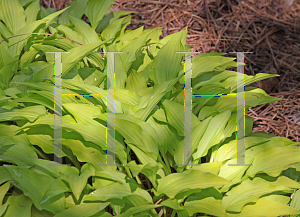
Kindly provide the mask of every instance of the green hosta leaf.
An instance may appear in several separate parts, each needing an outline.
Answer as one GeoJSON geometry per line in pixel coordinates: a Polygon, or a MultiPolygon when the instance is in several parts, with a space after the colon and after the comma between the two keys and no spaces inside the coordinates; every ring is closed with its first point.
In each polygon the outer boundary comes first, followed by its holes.
{"type": "Polygon", "coordinates": [[[144,165],[151,163],[156,163],[156,161],[142,150],[139,148],[129,143],[126,144],[130,147],[130,148],[136,155],[139,161],[144,165]]]}
{"type": "Polygon", "coordinates": [[[47,45],[34,45],[32,46],[35,50],[44,52],[46,56],[48,62],[53,62],[55,61],[54,56],[54,54],[53,53],[49,53],[49,54],[46,52],[64,52],[64,50],[57,48],[53,46],[47,45]]]}
{"type": "Polygon", "coordinates": [[[1,186],[0,187],[0,205],[2,205],[3,199],[7,192],[10,188],[11,184],[10,182],[7,182],[1,186]]]}
{"type": "Polygon", "coordinates": [[[64,210],[65,208],[65,197],[64,193],[66,192],[70,192],[70,190],[64,182],[60,179],[55,179],[49,186],[44,195],[40,203],[40,204],[42,208],[51,212],[54,214],[58,213],[64,210]]]}
{"type": "Polygon", "coordinates": [[[290,140],[286,138],[282,137],[274,137],[270,139],[271,140],[260,145],[254,146],[250,149],[249,147],[246,151],[246,156],[250,157],[255,158],[257,154],[263,151],[265,151],[271,148],[276,147],[290,146],[294,146],[298,143],[293,142],[290,140]]]}
{"type": "Polygon", "coordinates": [[[131,13],[135,13],[136,12],[128,11],[115,11],[113,12],[112,12],[107,15],[101,20],[96,29],[96,32],[100,32],[106,27],[114,22],[119,18],[122,16],[123,16],[127,15],[131,13]]]}
{"type": "Polygon", "coordinates": [[[160,207],[162,206],[160,205],[143,205],[139,206],[130,208],[126,211],[123,213],[117,216],[122,217],[129,217],[133,215],[134,214],[135,214],[145,211],[160,207]]]}
{"type": "MultiPolygon", "coordinates": [[[[41,20],[38,20],[25,26],[21,29],[16,32],[15,34],[18,35],[22,34],[31,33],[35,32],[38,27],[40,27],[41,24],[44,24],[44,29],[47,28],[54,19],[66,10],[69,8],[65,8],[65,9],[56,12],[48,16],[41,20]]],[[[16,57],[15,56],[20,54],[21,51],[26,44],[31,35],[25,35],[21,36],[10,39],[9,44],[9,51],[12,57],[16,57]]],[[[7,0],[5,1],[9,1],[11,0],[7,0]]],[[[15,1],[17,0],[13,0],[15,1]]]]}
{"type": "Polygon", "coordinates": [[[0,214],[2,217],[3,214],[6,210],[9,204],[9,202],[4,203],[6,204],[0,205],[0,214]]]}
{"type": "Polygon", "coordinates": [[[24,193],[24,195],[28,196],[33,202],[35,206],[39,209],[41,209],[39,203],[48,187],[54,179],[51,177],[45,174],[41,174],[34,172],[29,169],[10,165],[5,165],[5,166],[10,173],[14,180],[22,186],[22,189],[24,193]]]}
{"type": "Polygon", "coordinates": [[[119,19],[110,24],[109,26],[102,31],[101,36],[103,40],[108,40],[112,38],[115,38],[118,33],[120,32],[124,18],[120,19],[119,19]]]}
{"type": "Polygon", "coordinates": [[[28,88],[25,86],[16,84],[19,82],[25,82],[30,80],[32,76],[31,74],[23,73],[21,74],[15,75],[10,82],[9,87],[15,87],[17,90],[17,88],[22,92],[26,92],[28,88]]]}
{"type": "Polygon", "coordinates": [[[291,215],[300,214],[300,211],[298,211],[282,203],[265,199],[266,198],[261,198],[257,200],[256,204],[252,205],[248,205],[244,207],[241,213],[236,215],[228,215],[231,217],[255,217],[259,216],[266,217],[275,217],[285,215],[291,215]]]}
{"type": "Polygon", "coordinates": [[[177,199],[168,199],[163,201],[160,203],[160,204],[164,206],[172,208],[174,210],[184,210],[184,207],[180,205],[180,204],[177,199]]]}
{"type": "Polygon", "coordinates": [[[185,172],[181,173],[173,174],[169,175],[162,179],[158,181],[157,195],[164,194],[166,194],[168,197],[173,198],[179,193],[193,189],[202,189],[215,186],[221,186],[225,184],[229,184],[230,182],[225,179],[222,178],[217,176],[210,173],[204,173],[200,171],[194,170],[186,170],[185,172]]]}
{"type": "MultiPolygon", "coordinates": [[[[70,2],[68,5],[68,9],[61,14],[61,16],[59,16],[59,24],[67,25],[70,24],[69,15],[72,9],[72,7],[74,3],[74,1],[70,2]]],[[[51,11],[48,10],[47,12],[47,10],[43,13],[48,14],[46,13],[51,11]]]]}
{"type": "MultiPolygon", "coordinates": [[[[48,37],[43,40],[39,41],[35,41],[36,43],[40,43],[55,46],[61,48],[66,51],[68,51],[73,48],[76,47],[80,46],[80,45],[76,43],[66,39],[55,38],[53,41],[54,38],[48,37]]],[[[61,25],[57,27],[57,29],[61,27],[63,25],[61,25]]],[[[81,45],[83,42],[83,39],[79,39],[82,40],[82,41],[81,45]]],[[[69,38],[71,39],[71,37],[66,37],[69,38]]],[[[76,36],[71,35],[74,37],[76,36]]],[[[81,41],[76,41],[79,42],[81,41]]],[[[78,35],[77,37],[79,37],[78,35]]]]}
{"type": "MultiPolygon", "coordinates": [[[[207,128],[211,120],[211,118],[208,118],[202,122],[194,128],[191,135],[189,136],[192,136],[192,154],[197,149],[199,142],[207,128]]],[[[180,142],[177,149],[173,151],[175,151],[174,155],[174,159],[177,164],[183,164],[187,162],[185,162],[184,151],[185,147],[184,145],[185,141],[184,139],[180,141],[180,142]]],[[[172,153],[171,151],[170,153],[172,153]]]]}
{"type": "Polygon", "coordinates": [[[140,173],[144,174],[151,182],[155,188],[157,187],[156,180],[156,175],[158,170],[162,168],[162,166],[161,165],[156,163],[156,164],[151,163],[144,165],[138,165],[134,162],[136,161],[132,161],[127,164],[127,165],[130,169],[133,175],[133,176],[137,176],[140,173]]]}
{"type": "Polygon", "coordinates": [[[64,217],[68,216],[77,217],[88,217],[96,214],[103,210],[107,206],[111,203],[84,203],[82,204],[76,205],[69,208],[55,215],[54,217],[64,217]]]}
{"type": "Polygon", "coordinates": [[[104,69],[105,63],[101,54],[99,53],[94,52],[88,55],[87,56],[88,61],[93,65],[94,65],[94,67],[98,68],[102,71],[104,69]]]}
{"type": "Polygon", "coordinates": [[[1,173],[0,181],[0,185],[5,182],[8,181],[14,180],[13,179],[10,174],[4,166],[0,166],[0,175],[1,173]]]}
{"type": "Polygon", "coordinates": [[[136,185],[134,190],[131,189],[129,183],[122,184],[118,183],[114,183],[109,185],[101,187],[97,189],[88,195],[84,197],[83,201],[93,201],[98,200],[103,201],[107,201],[108,199],[115,198],[121,199],[125,197],[126,196],[131,195],[133,191],[134,192],[137,187],[137,184],[134,185],[136,185]]]}
{"type": "Polygon", "coordinates": [[[193,170],[198,170],[202,172],[207,173],[207,172],[211,173],[215,175],[219,175],[218,174],[220,170],[220,168],[222,164],[222,162],[211,162],[207,163],[202,163],[201,165],[190,168],[193,170]]]}
{"type": "MultiPolygon", "coordinates": [[[[8,38],[13,36],[13,34],[9,31],[8,27],[1,22],[0,25],[0,32],[3,36],[4,38],[2,39],[8,38]]],[[[7,42],[5,41],[4,40],[1,44],[5,47],[7,46],[7,42]]]]}
{"type": "Polygon", "coordinates": [[[300,192],[298,189],[292,196],[292,200],[290,206],[295,209],[300,211],[300,192]]]}
{"type": "Polygon", "coordinates": [[[43,210],[41,211],[37,209],[37,208],[33,206],[31,212],[32,216],[39,217],[53,217],[53,214],[52,213],[47,211],[48,210],[43,210]]]}
{"type": "Polygon", "coordinates": [[[126,142],[133,144],[143,150],[147,154],[151,157],[156,160],[157,159],[158,151],[158,147],[156,146],[157,138],[158,140],[157,135],[155,131],[151,126],[151,125],[147,123],[136,117],[130,115],[124,114],[115,114],[115,129],[125,138],[126,142]]]}
{"type": "MultiPolygon", "coordinates": [[[[19,131],[24,130],[28,134],[27,130],[28,131],[35,127],[37,128],[43,126],[42,130],[40,131],[44,130],[46,131],[45,127],[48,125],[53,129],[54,129],[54,115],[52,114],[47,114],[49,115],[45,115],[38,118],[35,122],[31,123],[27,123],[19,129],[19,131]]],[[[74,119],[69,115],[64,115],[62,118],[63,123],[67,125],[68,124],[76,123],[74,119]]],[[[33,131],[34,133],[32,134],[40,134],[33,131]]],[[[49,135],[53,135],[53,133],[49,135]]],[[[37,130],[38,132],[38,129],[37,130]]]]}
{"type": "Polygon", "coordinates": [[[8,162],[22,166],[31,166],[32,164],[31,159],[37,159],[37,156],[33,148],[23,143],[17,143],[14,145],[6,145],[1,147],[0,150],[0,157],[1,161],[5,161],[8,162]]]}
{"type": "Polygon", "coordinates": [[[113,166],[106,167],[108,166],[101,166],[99,165],[107,164],[106,159],[106,155],[98,150],[98,149],[91,147],[86,147],[82,142],[78,140],[68,139],[64,139],[63,141],[63,145],[65,145],[69,147],[80,162],[86,162],[91,163],[94,167],[96,171],[101,171],[105,169],[111,171],[112,169],[113,171],[117,168],[113,166]]]}
{"type": "Polygon", "coordinates": [[[90,0],[85,11],[86,16],[88,17],[90,22],[93,29],[97,29],[96,28],[99,23],[103,18],[106,14],[110,13],[110,6],[114,4],[114,0],[90,0]]]}
{"type": "Polygon", "coordinates": [[[78,73],[82,79],[86,82],[85,80],[95,72],[96,70],[92,68],[84,67],[85,68],[80,68],[78,71],[78,73]]]}
{"type": "Polygon", "coordinates": [[[275,201],[288,205],[289,202],[291,198],[287,196],[279,195],[268,195],[270,196],[266,196],[263,198],[270,200],[275,201]]]}
{"type": "Polygon", "coordinates": [[[173,156],[175,152],[177,149],[178,151],[178,146],[181,139],[178,135],[175,130],[173,131],[168,124],[164,123],[158,122],[151,116],[147,121],[156,131],[157,135],[158,134],[159,142],[157,145],[159,146],[159,150],[164,156],[168,150],[173,156]]]}
{"type": "MultiPolygon", "coordinates": [[[[30,78],[30,82],[40,82],[45,80],[46,79],[52,79],[54,76],[54,69],[53,71],[54,65],[52,64],[42,69],[33,75],[31,79],[30,78]]],[[[54,98],[54,95],[53,96],[54,98]]]]}
{"type": "MultiPolygon", "coordinates": [[[[25,85],[32,88],[33,89],[41,90],[45,91],[50,92],[50,95],[52,91],[53,93],[53,88],[54,88],[53,84],[45,82],[19,82],[19,84],[25,85]]],[[[47,66],[49,66],[49,64],[47,64],[44,68],[47,66]]],[[[55,95],[53,94],[52,94],[53,96],[55,95]]],[[[37,70],[39,70],[38,68],[37,70]]]]}
{"type": "MultiPolygon", "coordinates": [[[[4,44],[3,41],[0,45],[0,68],[1,68],[6,65],[12,61],[12,58],[7,50],[7,48],[4,44]]],[[[0,25],[1,27],[1,23],[0,25]]]]}
{"type": "Polygon", "coordinates": [[[262,151],[259,153],[257,153],[253,162],[254,166],[250,167],[247,173],[249,176],[253,176],[257,173],[260,172],[264,172],[271,176],[277,176],[285,169],[286,169],[289,164],[295,163],[300,161],[300,147],[288,146],[286,147],[273,147],[267,150],[262,151]]]}
{"type": "MultiPolygon", "coordinates": [[[[82,35],[81,35],[77,32],[68,27],[69,26],[63,25],[59,25],[57,28],[57,30],[63,32],[67,38],[68,38],[79,43],[84,44],[84,40],[82,35]]],[[[46,40],[43,41],[47,43],[48,43],[46,40]]],[[[53,43],[54,42],[49,42],[49,43],[53,43]]],[[[73,47],[74,46],[70,47],[73,48],[73,47]]]]}
{"type": "Polygon", "coordinates": [[[1,0],[0,5],[0,18],[6,25],[10,31],[14,34],[15,34],[26,25],[25,18],[25,13],[23,8],[18,0],[1,0]]]}
{"type": "MultiPolygon", "coordinates": [[[[30,63],[28,66],[28,67],[32,72],[33,70],[33,74],[35,74],[41,70],[44,69],[49,66],[52,65],[53,68],[53,64],[45,61],[38,61],[36,62],[30,63]]],[[[44,47],[38,46],[37,45],[37,49],[41,50],[45,50],[45,51],[47,50],[42,48],[44,47]]],[[[28,84],[28,85],[32,84],[34,85],[38,85],[34,87],[39,87],[37,86],[42,83],[35,84],[32,83],[34,82],[28,84]]],[[[52,47],[53,50],[55,50],[55,47],[52,47]]],[[[44,86],[48,86],[51,84],[48,84],[44,86]]]]}
{"type": "Polygon", "coordinates": [[[27,102],[34,103],[40,105],[42,105],[48,108],[49,109],[54,110],[54,105],[53,100],[50,100],[44,97],[37,94],[22,94],[23,97],[21,97],[17,99],[14,100],[14,102],[27,102]]]}
{"type": "Polygon", "coordinates": [[[35,121],[39,116],[46,114],[46,110],[44,106],[29,106],[22,109],[16,109],[9,111],[0,113],[0,121],[19,120],[27,120],[31,122],[35,121]]]}
{"type": "MultiPolygon", "coordinates": [[[[148,55],[148,50],[144,49],[143,49],[141,53],[137,58],[132,64],[132,69],[136,70],[138,72],[147,80],[149,76],[150,68],[152,60],[151,59],[148,55]]],[[[148,39],[150,37],[149,35],[148,39]]]]}
{"type": "Polygon", "coordinates": [[[195,78],[204,73],[213,71],[216,67],[221,66],[227,63],[231,62],[237,58],[233,58],[218,56],[202,56],[202,57],[197,59],[192,62],[193,66],[193,68],[192,77],[195,78]]]}
{"type": "MultiPolygon", "coordinates": [[[[58,185],[60,186],[58,179],[61,175],[61,171],[64,170],[62,169],[68,165],[61,164],[54,161],[45,160],[41,159],[32,159],[32,161],[34,164],[33,168],[32,166],[33,171],[40,172],[42,172],[56,179],[57,180],[52,182],[53,184],[54,189],[56,189],[57,184],[58,185]]],[[[51,186],[49,186],[48,189],[49,192],[48,193],[52,194],[51,191],[51,186]]],[[[47,198],[43,198],[42,200],[46,199],[47,198]]],[[[46,195],[46,192],[44,196],[46,195]]],[[[60,191],[59,193],[61,193],[60,191]]]]}
{"type": "MultiPolygon", "coordinates": [[[[235,139],[223,145],[217,150],[216,151],[216,155],[215,153],[214,159],[215,163],[217,161],[221,162],[232,158],[237,155],[236,154],[237,140],[235,139]]],[[[245,137],[244,140],[245,144],[245,148],[247,149],[257,145],[265,143],[269,141],[270,141],[270,139],[259,137],[245,137]]]]}
{"type": "Polygon", "coordinates": [[[18,59],[16,56],[11,62],[5,65],[0,70],[0,82],[1,82],[8,87],[11,80],[14,75],[17,71],[18,63],[18,59]]]}
{"type": "Polygon", "coordinates": [[[193,154],[194,159],[197,159],[207,154],[207,151],[213,146],[219,143],[224,137],[224,129],[232,113],[228,110],[212,118],[204,134],[199,143],[198,148],[195,154],[193,154]]]}
{"type": "Polygon", "coordinates": [[[245,93],[245,104],[251,107],[255,107],[255,106],[263,104],[272,102],[282,100],[286,100],[284,99],[268,96],[264,90],[257,88],[246,92],[245,93]]]}
{"type": "Polygon", "coordinates": [[[273,182],[269,182],[264,180],[260,178],[256,178],[252,181],[244,182],[237,186],[232,188],[229,192],[227,192],[222,201],[222,206],[228,211],[240,212],[246,204],[251,202],[255,202],[263,195],[278,191],[287,191],[291,190],[291,189],[282,185],[283,181],[283,180],[278,179],[277,181],[273,182]]]}
{"type": "Polygon", "coordinates": [[[132,69],[131,72],[126,81],[126,89],[137,93],[142,90],[146,88],[147,88],[146,80],[145,79],[141,74],[135,71],[137,70],[132,69]]]}
{"type": "Polygon", "coordinates": [[[69,15],[70,15],[77,18],[81,19],[81,18],[85,11],[87,4],[87,0],[74,0],[67,5],[71,7],[68,10],[63,13],[62,14],[59,18],[59,23],[65,25],[70,24],[70,22],[69,15]]]}
{"type": "Polygon", "coordinates": [[[83,91],[84,94],[99,94],[99,97],[106,102],[107,102],[106,97],[107,91],[104,90],[98,87],[93,86],[88,84],[83,84],[76,82],[71,82],[71,80],[63,80],[62,85],[65,88],[73,89],[75,90],[79,90],[83,91]]]}
{"type": "Polygon", "coordinates": [[[84,189],[87,183],[87,179],[91,176],[95,175],[95,170],[93,166],[89,164],[84,164],[81,169],[81,172],[79,176],[79,171],[74,167],[65,167],[66,170],[62,172],[62,178],[68,182],[72,190],[72,191],[78,201],[83,189],[84,189]]]}
{"type": "Polygon", "coordinates": [[[119,31],[115,36],[115,41],[119,41],[123,36],[125,34],[125,30],[127,26],[131,23],[131,16],[129,16],[119,19],[123,21],[122,22],[120,33],[119,31]]]}
{"type": "Polygon", "coordinates": [[[41,10],[38,14],[38,19],[42,19],[50,15],[50,14],[55,12],[55,9],[53,8],[48,8],[40,7],[41,10]]]}
{"type": "Polygon", "coordinates": [[[118,171],[100,171],[96,173],[94,177],[98,179],[109,180],[116,182],[117,182],[121,183],[119,184],[126,183],[125,177],[127,176],[125,174],[118,171]]]}
{"type": "Polygon", "coordinates": [[[29,197],[27,197],[23,195],[18,195],[20,196],[10,196],[8,199],[8,201],[9,205],[5,214],[4,217],[17,216],[31,217],[31,212],[32,202],[29,197]]]}
{"type": "Polygon", "coordinates": [[[39,52],[32,47],[30,47],[30,49],[22,55],[21,59],[20,60],[20,67],[23,68],[27,67],[33,60],[39,52]]]}
{"type": "Polygon", "coordinates": [[[201,200],[205,198],[213,197],[214,198],[218,201],[220,202],[223,197],[223,196],[219,190],[214,187],[212,187],[204,189],[199,192],[197,192],[187,198],[186,202],[188,202],[196,200],[201,200]]]}
{"type": "MultiPolygon", "coordinates": [[[[246,86],[257,81],[263,80],[268,78],[280,76],[276,74],[259,73],[254,76],[246,75],[245,76],[245,86],[246,86]]],[[[233,89],[230,91],[235,91],[236,89],[236,82],[234,86],[233,84],[234,83],[230,84],[230,87],[233,89]]]]}
{"type": "Polygon", "coordinates": [[[152,199],[148,192],[145,192],[147,191],[141,189],[137,189],[132,195],[124,197],[123,201],[126,203],[128,203],[132,204],[133,207],[136,207],[141,206],[146,204],[150,204],[152,203],[152,199]],[[137,194],[136,192],[140,191],[138,190],[143,191],[144,195],[142,196],[137,194]],[[147,195],[150,197],[150,202],[146,200],[144,196],[147,195]]]}
{"type": "Polygon", "coordinates": [[[136,94],[136,93],[129,90],[120,89],[116,89],[118,90],[115,90],[115,99],[116,99],[121,102],[121,103],[126,104],[133,106],[137,105],[139,102],[141,97],[136,94]]]}
{"type": "MultiPolygon", "coordinates": [[[[18,98],[16,94],[21,93],[23,92],[19,90],[21,89],[14,87],[11,88],[6,89],[3,91],[3,95],[6,95],[10,97],[11,98],[18,98]]],[[[5,109],[7,108],[1,107],[4,109],[5,109]]]]}
{"type": "MultiPolygon", "coordinates": [[[[197,84],[193,86],[193,91],[195,88],[195,90],[201,86],[209,85],[215,85],[219,82],[223,80],[228,78],[229,77],[235,77],[236,79],[237,73],[238,72],[232,71],[228,71],[226,70],[220,73],[213,73],[210,79],[208,80],[201,81],[196,83],[197,84]]],[[[199,78],[204,78],[205,76],[206,75],[210,73],[206,73],[192,80],[195,81],[199,78]]],[[[208,90],[206,90],[207,95],[208,94],[213,94],[208,90]]],[[[193,72],[194,70],[194,65],[193,67],[193,72]]],[[[206,86],[208,87],[210,86],[206,86]]]]}
{"type": "MultiPolygon", "coordinates": [[[[165,99],[167,100],[164,100],[163,104],[167,119],[169,124],[177,130],[177,132],[180,136],[184,136],[184,108],[181,104],[165,99]]],[[[201,123],[200,122],[196,116],[192,114],[192,126],[194,127],[199,126],[197,125],[201,123]]]]}
{"type": "MultiPolygon", "coordinates": [[[[119,53],[116,53],[112,55],[109,55],[108,60],[107,64],[108,64],[106,69],[105,72],[106,76],[108,74],[107,69],[110,68],[111,70],[114,69],[113,73],[115,73],[115,79],[114,84],[116,89],[124,89],[126,80],[127,78],[125,67],[123,62],[119,53]],[[110,58],[113,56],[114,57],[113,61],[109,59],[110,58]]],[[[112,52],[117,50],[116,49],[114,45],[110,45],[108,48],[108,52],[112,52]]]]}
{"type": "MultiPolygon", "coordinates": [[[[235,184],[240,182],[245,172],[249,167],[247,166],[227,166],[230,164],[237,164],[237,160],[236,158],[228,161],[224,164],[221,166],[220,171],[218,174],[218,176],[222,177],[230,181],[235,184]]],[[[228,191],[232,184],[228,185],[224,185],[220,190],[220,191],[224,192],[228,191]]],[[[245,159],[245,163],[247,164],[251,164],[253,161],[253,159],[249,157],[246,157],[245,159]]]]}
{"type": "Polygon", "coordinates": [[[118,49],[121,49],[128,44],[129,44],[133,43],[136,38],[140,37],[143,33],[145,34],[149,33],[144,31],[143,32],[144,28],[142,25],[141,27],[134,30],[126,30],[124,35],[123,36],[120,40],[121,41],[117,43],[118,45],[118,49]]]}
{"type": "Polygon", "coordinates": [[[146,34],[145,34],[134,40],[134,43],[132,43],[122,48],[123,54],[122,52],[121,59],[124,65],[126,73],[128,71],[132,64],[137,58],[139,55],[141,49],[145,44],[150,32],[146,34]]]}
{"type": "Polygon", "coordinates": [[[84,13],[87,6],[88,0],[74,0],[73,2],[72,0],[72,4],[71,8],[72,7],[69,14],[69,18],[71,16],[81,19],[81,18],[84,13]]]}
{"type": "Polygon", "coordinates": [[[33,0],[31,4],[27,7],[25,11],[26,19],[26,23],[28,24],[33,22],[37,20],[37,16],[40,9],[40,5],[38,0],[33,0]]]}
{"type": "Polygon", "coordinates": [[[43,207],[43,204],[47,202],[51,198],[57,195],[65,192],[69,192],[70,190],[66,184],[60,179],[55,179],[49,186],[44,195],[40,203],[43,207]]]}
{"type": "Polygon", "coordinates": [[[167,42],[167,44],[160,49],[158,53],[155,57],[153,61],[151,70],[150,74],[150,78],[156,83],[154,84],[162,84],[165,82],[175,78],[180,70],[182,69],[181,60],[183,56],[183,54],[176,53],[176,52],[183,51],[184,47],[183,48],[184,44],[183,45],[182,40],[186,37],[187,31],[188,30],[184,30],[182,31],[174,34],[171,39],[167,42]]]}
{"type": "MultiPolygon", "coordinates": [[[[86,104],[80,104],[71,103],[67,104],[63,104],[62,106],[74,117],[77,122],[78,123],[82,123],[96,125],[99,125],[99,123],[93,120],[93,116],[96,115],[101,114],[100,108],[92,105],[86,104]]],[[[97,126],[93,126],[95,127],[97,126]]]]}
{"type": "Polygon", "coordinates": [[[142,97],[140,103],[135,107],[136,111],[134,115],[137,117],[141,118],[142,120],[146,120],[148,116],[152,110],[162,98],[166,93],[172,89],[174,84],[177,82],[180,77],[179,77],[172,80],[168,81],[154,89],[154,91],[142,97]]]}
{"type": "Polygon", "coordinates": [[[100,46],[106,42],[105,40],[104,42],[100,42],[83,45],[79,47],[76,47],[71,49],[69,54],[65,54],[64,61],[62,61],[62,77],[81,60],[86,56],[92,52],[100,46]]]}
{"type": "Polygon", "coordinates": [[[228,216],[225,210],[222,206],[215,198],[211,197],[208,197],[201,200],[196,200],[188,202],[185,203],[184,206],[188,212],[190,216],[191,216],[196,213],[203,213],[213,215],[213,216],[226,217],[228,216]]]}
{"type": "Polygon", "coordinates": [[[75,31],[79,33],[83,38],[85,43],[86,44],[93,43],[101,41],[100,40],[97,34],[87,23],[82,20],[75,17],[69,16],[71,20],[75,27],[75,31]]]}
{"type": "Polygon", "coordinates": [[[106,149],[106,127],[100,124],[94,125],[86,123],[75,123],[77,124],[73,124],[63,125],[63,129],[69,130],[75,132],[76,132],[81,135],[84,139],[86,141],[92,142],[95,144],[96,144],[103,149],[106,149]]]}

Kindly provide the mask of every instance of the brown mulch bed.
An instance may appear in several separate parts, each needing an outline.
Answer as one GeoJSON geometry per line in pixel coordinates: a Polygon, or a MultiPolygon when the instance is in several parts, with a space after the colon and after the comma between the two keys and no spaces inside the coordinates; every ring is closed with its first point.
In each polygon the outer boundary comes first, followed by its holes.
{"type": "Polygon", "coordinates": [[[300,142],[300,112],[294,112],[300,110],[300,90],[295,90],[289,91],[290,92],[271,93],[270,95],[275,97],[287,99],[286,101],[279,101],[259,106],[251,109],[248,115],[254,118],[254,132],[259,131],[264,131],[270,133],[272,133],[277,136],[285,137],[294,141],[300,142]]]}
{"type": "MultiPolygon", "coordinates": [[[[300,142],[300,122],[296,117],[300,112],[300,4],[299,0],[247,0],[241,1],[223,0],[115,0],[115,5],[111,6],[111,11],[120,10],[127,10],[135,12],[132,16],[132,23],[126,29],[133,29],[143,26],[147,29],[162,26],[162,37],[188,28],[187,44],[192,46],[192,51],[201,53],[216,52],[226,53],[233,51],[255,52],[251,54],[245,54],[245,73],[251,75],[259,73],[270,73],[279,74],[281,78],[274,78],[255,83],[254,86],[264,89],[269,95],[288,100],[268,104],[252,108],[248,115],[255,118],[254,131],[263,131],[288,138],[296,142],[300,142]]],[[[63,8],[72,0],[40,0],[44,7],[53,7],[58,10],[63,8]]],[[[232,53],[224,55],[234,57],[232,53]]]]}

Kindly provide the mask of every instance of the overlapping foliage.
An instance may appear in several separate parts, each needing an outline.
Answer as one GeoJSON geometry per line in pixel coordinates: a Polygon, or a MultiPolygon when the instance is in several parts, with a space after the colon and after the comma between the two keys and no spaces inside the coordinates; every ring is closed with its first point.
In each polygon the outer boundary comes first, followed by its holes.
{"type": "MultiPolygon", "coordinates": [[[[260,132],[252,133],[253,118],[246,116],[245,161],[255,166],[227,166],[236,162],[236,99],[225,97],[193,97],[192,139],[193,163],[202,166],[182,167],[174,164],[184,164],[184,67],[183,54],[176,54],[176,51],[189,51],[190,47],[186,45],[186,30],[168,36],[160,40],[161,28],[126,30],[126,26],[130,23],[129,11],[108,12],[114,2],[110,0],[74,0],[67,9],[58,12],[40,7],[38,0],[0,0],[0,113],[0,216],[10,217],[17,216],[68,216],[73,217],[92,216],[96,217],[121,216],[158,216],[158,211],[172,212],[172,216],[195,216],[200,214],[236,217],[294,215],[300,214],[299,172],[300,168],[300,147],[288,139],[260,132]],[[70,51],[62,58],[62,94],[102,94],[98,97],[63,97],[62,104],[63,113],[62,122],[63,160],[72,166],[61,165],[53,161],[54,103],[53,80],[54,55],[46,51],[70,51]],[[115,56],[115,144],[116,162],[125,166],[100,166],[106,163],[106,123],[107,101],[106,97],[107,73],[107,59],[100,54],[101,51],[123,51],[115,56]],[[146,177],[147,187],[141,183],[140,173],[146,177]],[[90,25],[81,20],[83,13],[88,17],[90,25]],[[137,160],[132,160],[129,152],[133,153],[137,160]]],[[[236,72],[228,69],[236,66],[235,58],[222,57],[223,53],[210,53],[192,57],[193,94],[223,94],[236,93],[236,72]]],[[[245,87],[246,113],[251,107],[279,100],[266,94],[262,89],[245,87]]],[[[245,85],[274,76],[266,74],[245,75],[245,85]]]]}

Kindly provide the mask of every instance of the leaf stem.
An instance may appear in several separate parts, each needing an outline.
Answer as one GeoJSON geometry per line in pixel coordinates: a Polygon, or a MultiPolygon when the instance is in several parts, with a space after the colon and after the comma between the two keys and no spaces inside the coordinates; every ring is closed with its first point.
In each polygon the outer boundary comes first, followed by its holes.
{"type": "Polygon", "coordinates": [[[142,189],[146,189],[145,188],[142,183],[138,175],[136,176],[137,182],[140,186],[142,189]]]}
{"type": "Polygon", "coordinates": [[[127,166],[124,166],[127,173],[130,178],[134,178],[133,177],[130,171],[127,166]]]}
{"type": "Polygon", "coordinates": [[[166,154],[164,154],[162,153],[164,161],[165,161],[166,165],[169,169],[168,172],[169,170],[170,174],[172,173],[171,170],[168,158],[167,158],[166,154]]]}
{"type": "Polygon", "coordinates": [[[173,208],[172,212],[171,217],[175,217],[176,212],[173,208]]]}
{"type": "Polygon", "coordinates": [[[172,174],[171,173],[170,167],[168,168],[164,162],[163,162],[160,154],[158,154],[158,161],[163,165],[163,169],[166,175],[172,174]]]}

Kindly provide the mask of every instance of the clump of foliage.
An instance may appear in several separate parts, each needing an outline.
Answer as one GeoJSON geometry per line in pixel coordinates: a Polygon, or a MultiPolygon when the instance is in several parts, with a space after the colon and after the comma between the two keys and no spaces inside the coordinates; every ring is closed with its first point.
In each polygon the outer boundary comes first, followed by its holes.
{"type": "MultiPolygon", "coordinates": [[[[246,115],[245,161],[255,166],[227,166],[236,162],[236,98],[213,97],[209,98],[193,97],[192,138],[193,163],[202,166],[175,166],[184,163],[184,67],[183,54],[176,54],[175,51],[189,51],[190,47],[186,45],[186,30],[168,36],[160,40],[161,28],[125,30],[130,23],[130,11],[109,12],[114,0],[75,0],[65,10],[57,11],[40,7],[38,0],[0,0],[0,185],[0,216],[10,217],[19,216],[53,216],[57,217],[162,216],[161,209],[164,216],[215,216],[246,217],[290,215],[295,216],[300,213],[300,186],[299,182],[300,160],[300,149],[294,141],[260,132],[252,133],[253,119],[246,115]],[[62,136],[63,145],[62,156],[65,163],[72,166],[58,164],[53,161],[54,97],[54,55],[47,51],[70,51],[62,58],[62,94],[102,94],[98,97],[63,97],[62,136]],[[107,101],[105,96],[107,81],[107,60],[98,51],[123,51],[115,56],[115,143],[116,162],[125,166],[99,166],[106,163],[106,123],[107,101]],[[90,25],[80,19],[84,13],[89,20],[90,25]],[[142,174],[148,184],[141,183],[142,174]]],[[[226,70],[236,66],[235,58],[223,57],[224,53],[209,53],[192,57],[193,94],[225,94],[236,93],[236,71],[226,70]]],[[[245,87],[246,111],[255,106],[280,100],[267,94],[259,88],[245,87]]],[[[274,76],[266,74],[245,75],[245,85],[274,76]]]]}

